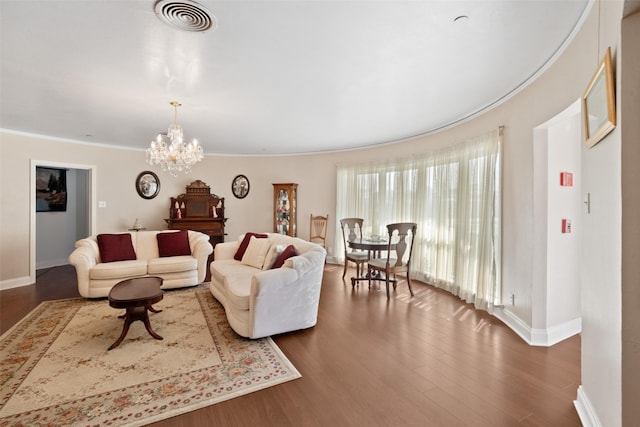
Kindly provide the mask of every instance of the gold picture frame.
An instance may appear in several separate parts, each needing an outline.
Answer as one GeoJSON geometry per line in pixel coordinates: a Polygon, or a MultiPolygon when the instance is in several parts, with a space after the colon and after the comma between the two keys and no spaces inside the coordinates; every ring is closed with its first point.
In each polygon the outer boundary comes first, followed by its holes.
{"type": "Polygon", "coordinates": [[[616,118],[615,99],[614,78],[611,54],[611,49],[609,46],[597,70],[586,89],[582,99],[583,107],[583,118],[585,133],[586,144],[589,149],[599,142],[610,132],[616,127],[616,118]]]}

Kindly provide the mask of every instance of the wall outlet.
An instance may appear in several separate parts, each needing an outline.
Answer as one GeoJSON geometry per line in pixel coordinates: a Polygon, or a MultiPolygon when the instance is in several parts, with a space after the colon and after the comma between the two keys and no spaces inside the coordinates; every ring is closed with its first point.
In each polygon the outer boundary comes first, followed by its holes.
{"type": "Polygon", "coordinates": [[[98,203],[98,207],[101,208],[106,208],[107,206],[107,202],[105,201],[99,201],[98,203]]]}
{"type": "Polygon", "coordinates": [[[509,298],[509,301],[511,306],[515,306],[515,294],[511,294],[509,298]]]}

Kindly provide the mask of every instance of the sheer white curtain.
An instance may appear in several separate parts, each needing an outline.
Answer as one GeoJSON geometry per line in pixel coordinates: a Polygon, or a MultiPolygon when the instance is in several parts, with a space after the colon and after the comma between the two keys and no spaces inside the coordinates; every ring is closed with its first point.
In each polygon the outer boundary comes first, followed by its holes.
{"type": "MultiPolygon", "coordinates": [[[[359,217],[364,219],[363,235],[386,235],[386,224],[396,222],[416,222],[418,226],[412,262],[412,277],[445,289],[481,309],[492,311],[493,306],[501,303],[500,263],[501,257],[501,223],[500,218],[501,208],[501,128],[445,149],[405,159],[354,165],[339,165],[337,169],[337,218],[359,217]]],[[[342,255],[344,251],[341,241],[337,241],[334,253],[342,255]]]]}

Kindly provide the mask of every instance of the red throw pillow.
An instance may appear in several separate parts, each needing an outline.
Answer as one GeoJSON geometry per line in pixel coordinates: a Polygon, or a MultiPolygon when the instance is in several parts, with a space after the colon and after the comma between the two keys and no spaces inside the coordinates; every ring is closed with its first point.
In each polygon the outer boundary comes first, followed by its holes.
{"type": "Polygon", "coordinates": [[[156,235],[158,243],[159,257],[169,257],[174,256],[191,255],[191,253],[188,236],[188,230],[182,230],[177,232],[159,233],[156,235]]]}
{"type": "Polygon", "coordinates": [[[287,259],[294,256],[298,255],[296,248],[292,245],[288,245],[285,249],[278,257],[275,262],[272,268],[273,269],[282,267],[282,266],[287,259]]]}
{"type": "Polygon", "coordinates": [[[257,238],[268,238],[268,234],[261,234],[249,232],[247,233],[246,233],[238,249],[234,256],[235,261],[236,260],[241,261],[248,246],[250,241],[251,236],[255,236],[257,238]]]}
{"type": "Polygon", "coordinates": [[[123,234],[98,234],[97,239],[101,261],[104,263],[128,260],[136,260],[136,254],[132,244],[131,235],[127,233],[123,234]]]}

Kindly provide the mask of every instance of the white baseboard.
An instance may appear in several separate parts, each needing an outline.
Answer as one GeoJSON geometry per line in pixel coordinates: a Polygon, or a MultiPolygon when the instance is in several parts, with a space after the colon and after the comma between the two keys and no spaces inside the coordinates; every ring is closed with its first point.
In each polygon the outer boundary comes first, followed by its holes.
{"type": "Polygon", "coordinates": [[[551,346],[570,337],[581,333],[581,318],[577,318],[546,329],[532,329],[532,345],[545,346],[551,346]]]}
{"type": "Polygon", "coordinates": [[[341,265],[343,264],[339,263],[335,257],[336,256],[332,256],[328,255],[326,257],[326,263],[329,264],[337,264],[341,265]]]}
{"type": "Polygon", "coordinates": [[[28,276],[16,278],[0,281],[0,290],[10,289],[28,285],[33,284],[35,280],[34,280],[28,276]]]}
{"type": "Polygon", "coordinates": [[[581,332],[581,318],[574,319],[546,329],[540,329],[532,328],[510,311],[503,307],[495,309],[493,315],[505,323],[511,329],[530,345],[535,346],[551,346],[581,332]]]}
{"type": "Polygon", "coordinates": [[[502,307],[496,307],[492,314],[503,322],[526,342],[531,345],[530,334],[530,327],[526,323],[516,316],[511,312],[502,307]]]}
{"type": "Polygon", "coordinates": [[[599,420],[588,397],[584,391],[582,385],[579,385],[577,392],[577,399],[573,402],[583,427],[601,427],[602,425],[599,420]]]}
{"type": "Polygon", "coordinates": [[[38,262],[36,264],[36,270],[40,269],[47,268],[55,267],[69,264],[68,258],[64,258],[62,259],[54,260],[50,260],[38,262]]]}

